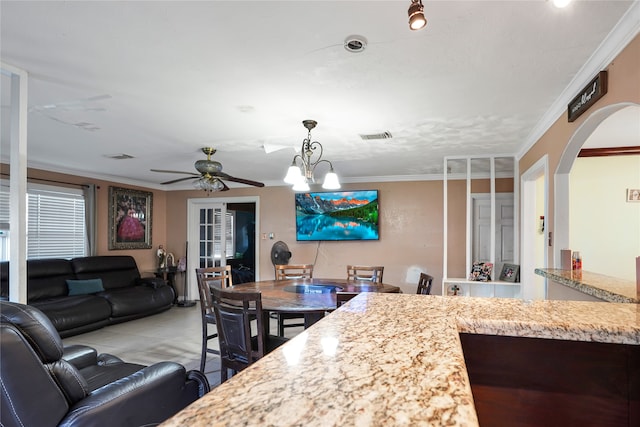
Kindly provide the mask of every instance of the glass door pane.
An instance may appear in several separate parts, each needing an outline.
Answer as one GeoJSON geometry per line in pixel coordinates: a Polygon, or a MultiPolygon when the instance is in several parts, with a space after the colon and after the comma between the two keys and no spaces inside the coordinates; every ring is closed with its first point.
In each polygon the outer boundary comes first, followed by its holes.
{"type": "Polygon", "coordinates": [[[198,264],[200,268],[215,267],[226,265],[227,238],[226,234],[226,204],[222,203],[218,204],[213,204],[199,209],[199,243],[198,264]]]}

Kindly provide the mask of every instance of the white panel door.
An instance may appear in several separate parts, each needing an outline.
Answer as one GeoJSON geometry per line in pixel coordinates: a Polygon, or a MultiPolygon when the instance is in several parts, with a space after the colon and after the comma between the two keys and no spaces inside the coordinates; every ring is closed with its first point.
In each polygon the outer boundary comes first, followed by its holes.
{"type": "MultiPolygon", "coordinates": [[[[496,195],[495,204],[496,202],[495,246],[494,267],[492,275],[493,280],[497,279],[504,263],[514,263],[514,212],[513,193],[500,193],[496,195]]],[[[474,196],[473,201],[473,238],[472,251],[473,261],[487,262],[491,262],[490,244],[491,222],[491,202],[489,197],[478,197],[474,196]]]]}

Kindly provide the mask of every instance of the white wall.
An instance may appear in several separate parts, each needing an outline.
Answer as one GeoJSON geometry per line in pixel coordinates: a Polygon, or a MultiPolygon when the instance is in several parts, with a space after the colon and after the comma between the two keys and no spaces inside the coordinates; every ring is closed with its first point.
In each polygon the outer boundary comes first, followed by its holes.
{"type": "Polygon", "coordinates": [[[570,210],[569,215],[570,249],[580,251],[583,258],[583,269],[589,271],[635,281],[635,257],[640,256],[640,203],[626,202],[626,189],[631,188],[640,188],[640,156],[612,156],[602,157],[577,158],[572,168],[570,176],[570,210]]]}

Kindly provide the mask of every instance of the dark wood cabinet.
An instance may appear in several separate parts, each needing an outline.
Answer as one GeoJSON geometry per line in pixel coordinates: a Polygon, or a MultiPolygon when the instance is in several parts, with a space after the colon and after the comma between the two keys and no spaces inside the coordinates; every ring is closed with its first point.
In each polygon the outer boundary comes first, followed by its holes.
{"type": "Polygon", "coordinates": [[[460,334],[480,426],[599,426],[640,426],[640,346],[544,339],[466,334],[460,334]]]}

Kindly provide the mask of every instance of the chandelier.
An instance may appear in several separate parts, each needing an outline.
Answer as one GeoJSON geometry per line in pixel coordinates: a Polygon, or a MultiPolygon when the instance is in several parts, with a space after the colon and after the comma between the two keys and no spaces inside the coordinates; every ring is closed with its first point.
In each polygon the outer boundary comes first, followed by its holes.
{"type": "Polygon", "coordinates": [[[335,173],[331,162],[322,158],[323,148],[319,142],[315,141],[311,142],[311,130],[316,127],[317,122],[313,120],[304,120],[302,123],[308,131],[308,136],[302,142],[301,154],[295,155],[286,175],[284,179],[284,183],[293,184],[293,191],[310,191],[309,184],[315,183],[314,172],[316,166],[321,163],[326,162],[329,166],[329,172],[325,175],[322,187],[325,189],[339,189],[340,185],[337,174],[335,173]]]}

